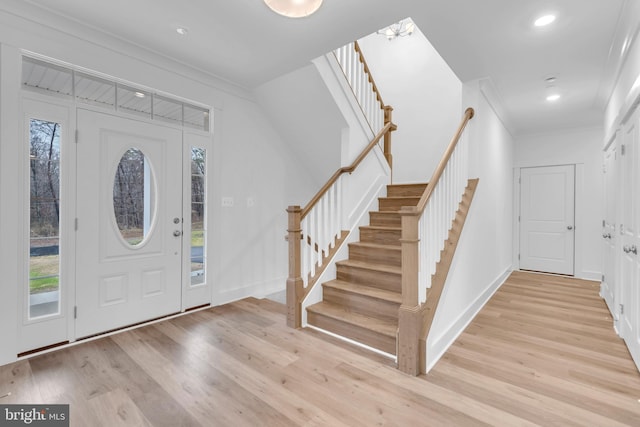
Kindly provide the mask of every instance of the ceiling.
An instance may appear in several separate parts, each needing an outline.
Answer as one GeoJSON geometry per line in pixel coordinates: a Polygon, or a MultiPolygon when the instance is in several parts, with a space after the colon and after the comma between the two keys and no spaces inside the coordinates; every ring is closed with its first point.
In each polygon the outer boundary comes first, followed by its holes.
{"type": "Polygon", "coordinates": [[[505,118],[511,131],[516,134],[570,127],[601,125],[607,100],[621,56],[616,54],[629,29],[620,26],[622,12],[628,0],[333,0],[326,0],[316,15],[301,19],[284,18],[270,11],[262,0],[109,0],[26,0],[33,11],[44,9],[46,14],[32,14],[27,18],[36,20],[48,17],[44,23],[73,34],[80,34],[89,27],[169,58],[248,89],[252,89],[276,77],[305,65],[308,61],[350,41],[367,35],[405,17],[411,17],[462,81],[489,77],[502,101],[505,118]],[[545,101],[545,77],[557,76],[557,86],[564,96],[553,105],[545,101]],[[534,18],[548,12],[557,13],[557,20],[551,26],[536,30],[532,25],[534,18]],[[178,25],[189,29],[187,36],[179,36],[175,30],[178,25]]]}

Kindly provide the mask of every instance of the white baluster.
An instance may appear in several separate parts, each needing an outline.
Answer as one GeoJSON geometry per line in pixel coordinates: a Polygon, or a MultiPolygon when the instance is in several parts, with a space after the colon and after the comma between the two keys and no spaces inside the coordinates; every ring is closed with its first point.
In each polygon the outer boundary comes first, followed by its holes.
{"type": "Polygon", "coordinates": [[[302,236],[302,240],[300,241],[301,249],[301,258],[302,262],[301,271],[304,287],[306,287],[308,283],[309,263],[309,246],[307,242],[309,227],[309,214],[301,221],[302,236]]]}

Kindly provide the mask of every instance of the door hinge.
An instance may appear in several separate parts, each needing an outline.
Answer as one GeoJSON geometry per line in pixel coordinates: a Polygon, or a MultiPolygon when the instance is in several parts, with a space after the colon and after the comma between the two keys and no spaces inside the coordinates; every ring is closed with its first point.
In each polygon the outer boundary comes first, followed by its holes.
{"type": "Polygon", "coordinates": [[[623,315],[624,313],[624,306],[623,304],[619,304],[620,310],[620,315],[623,315]]]}
{"type": "Polygon", "coordinates": [[[74,306],[74,319],[77,319],[77,306],[74,306]]]}
{"type": "Polygon", "coordinates": [[[519,177],[518,182],[520,185],[521,183],[521,177],[519,177]]]}
{"type": "Polygon", "coordinates": [[[521,256],[519,253],[518,256],[518,260],[522,259],[520,258],[521,256]]]}
{"type": "Polygon", "coordinates": [[[518,218],[518,222],[522,221],[521,220],[521,216],[519,214],[518,218]]]}
{"type": "Polygon", "coordinates": [[[602,278],[602,280],[600,281],[605,282],[605,276],[603,273],[602,278]]]}
{"type": "Polygon", "coordinates": [[[626,154],[626,146],[627,145],[623,144],[621,146],[621,156],[627,155],[626,154]]]}
{"type": "Polygon", "coordinates": [[[606,222],[605,221],[603,218],[602,223],[602,227],[605,227],[606,222]]]}
{"type": "Polygon", "coordinates": [[[78,218],[75,218],[74,223],[74,231],[77,231],[78,229],[78,218]]]}
{"type": "Polygon", "coordinates": [[[79,140],[79,133],[77,129],[75,131],[75,143],[77,144],[79,140]]]}

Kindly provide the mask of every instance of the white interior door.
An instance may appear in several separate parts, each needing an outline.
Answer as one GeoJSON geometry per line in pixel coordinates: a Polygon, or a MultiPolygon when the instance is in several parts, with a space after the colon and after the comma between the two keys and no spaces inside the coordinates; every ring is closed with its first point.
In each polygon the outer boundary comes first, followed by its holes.
{"type": "Polygon", "coordinates": [[[521,169],[521,207],[520,230],[520,269],[570,275],[574,275],[574,225],[575,185],[575,165],[558,166],[527,168],[521,169]]]}
{"type": "Polygon", "coordinates": [[[603,166],[604,196],[604,210],[605,215],[603,223],[603,271],[602,278],[601,293],[614,317],[614,321],[618,319],[617,314],[617,299],[618,297],[616,271],[616,225],[617,221],[616,217],[617,189],[617,144],[614,140],[605,152],[603,166]]]}
{"type": "Polygon", "coordinates": [[[181,311],[182,219],[182,132],[176,129],[101,113],[78,109],[78,149],[76,295],[76,338],[84,337],[181,311]]]}
{"type": "Polygon", "coordinates": [[[619,332],[624,339],[637,365],[640,366],[640,258],[637,253],[640,246],[640,210],[638,192],[640,188],[640,174],[637,169],[639,164],[640,116],[640,110],[638,110],[627,123],[623,129],[621,153],[621,215],[620,222],[621,252],[620,279],[621,283],[619,332]]]}

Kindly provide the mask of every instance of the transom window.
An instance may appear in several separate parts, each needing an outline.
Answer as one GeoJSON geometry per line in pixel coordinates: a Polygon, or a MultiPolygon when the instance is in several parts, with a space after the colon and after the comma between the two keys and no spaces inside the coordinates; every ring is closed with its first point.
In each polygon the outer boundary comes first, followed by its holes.
{"type": "Polygon", "coordinates": [[[55,64],[27,56],[23,56],[22,67],[22,87],[30,90],[75,100],[79,102],[98,106],[129,114],[170,123],[180,126],[209,132],[210,126],[210,109],[184,102],[166,95],[157,94],[147,89],[139,87],[133,84],[123,83],[66,66],[55,64]]]}

